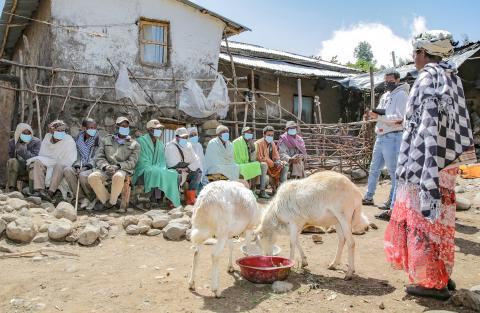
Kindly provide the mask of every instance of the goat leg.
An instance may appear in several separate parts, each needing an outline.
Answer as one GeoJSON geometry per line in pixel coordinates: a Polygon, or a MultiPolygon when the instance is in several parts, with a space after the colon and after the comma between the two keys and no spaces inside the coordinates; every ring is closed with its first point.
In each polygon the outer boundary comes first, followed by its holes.
{"type": "Polygon", "coordinates": [[[212,291],[217,299],[221,296],[218,290],[219,284],[219,270],[218,265],[219,261],[219,257],[225,246],[226,242],[229,239],[225,238],[218,238],[213,250],[212,255],[212,291]]]}
{"type": "Polygon", "coordinates": [[[192,268],[189,283],[189,289],[191,290],[195,290],[195,276],[197,268],[198,262],[198,257],[200,250],[200,245],[195,245],[194,248],[194,255],[193,257],[192,268]]]}
{"type": "Polygon", "coordinates": [[[337,246],[336,255],[334,259],[330,264],[328,268],[330,270],[335,270],[340,263],[341,262],[341,258],[345,242],[345,238],[340,223],[338,223],[335,227],[337,232],[338,240],[337,246]]]}
{"type": "Polygon", "coordinates": [[[228,242],[229,253],[228,268],[228,273],[232,273],[234,272],[233,261],[233,256],[232,258],[233,252],[234,243],[233,245],[233,239],[229,239],[228,242]]]}

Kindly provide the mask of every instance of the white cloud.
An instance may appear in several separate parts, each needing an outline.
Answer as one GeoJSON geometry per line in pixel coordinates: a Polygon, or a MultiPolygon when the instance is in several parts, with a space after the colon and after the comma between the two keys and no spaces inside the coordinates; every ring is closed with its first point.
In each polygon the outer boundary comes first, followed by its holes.
{"type": "Polygon", "coordinates": [[[415,17],[410,27],[411,31],[411,38],[405,38],[394,34],[391,28],[386,25],[379,23],[365,23],[361,22],[356,25],[334,31],[331,38],[322,42],[322,46],[318,54],[325,60],[329,60],[336,55],[340,63],[355,62],[353,51],[360,41],[368,41],[371,45],[375,60],[377,60],[377,65],[384,65],[388,67],[393,65],[392,60],[391,52],[395,51],[396,58],[411,59],[412,48],[411,43],[411,39],[414,35],[427,30],[426,24],[426,20],[423,16],[415,17]]]}

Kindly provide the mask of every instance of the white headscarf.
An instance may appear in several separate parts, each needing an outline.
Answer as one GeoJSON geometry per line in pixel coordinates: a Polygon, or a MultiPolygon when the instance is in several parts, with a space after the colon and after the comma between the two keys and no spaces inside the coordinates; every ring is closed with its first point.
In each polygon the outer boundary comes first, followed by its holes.
{"type": "Polygon", "coordinates": [[[20,137],[21,133],[23,133],[24,130],[29,130],[33,137],[33,132],[32,128],[29,124],[23,123],[19,123],[16,128],[14,135],[15,144],[16,143],[17,143],[20,137]]]}
{"type": "Polygon", "coordinates": [[[426,51],[429,55],[439,56],[443,58],[447,58],[451,56],[454,51],[454,47],[452,44],[453,37],[448,31],[440,30],[432,30],[422,33],[415,37],[412,44],[415,49],[422,49],[426,51]]]}

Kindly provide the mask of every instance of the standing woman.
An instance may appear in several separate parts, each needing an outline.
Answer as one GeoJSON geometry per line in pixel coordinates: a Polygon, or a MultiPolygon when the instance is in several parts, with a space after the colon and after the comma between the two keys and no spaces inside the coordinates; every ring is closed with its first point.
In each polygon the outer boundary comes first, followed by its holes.
{"type": "Polygon", "coordinates": [[[413,44],[413,55],[416,67],[419,73],[410,93],[406,111],[404,130],[396,174],[399,181],[394,208],[385,236],[385,251],[389,262],[397,269],[402,269],[406,271],[412,284],[406,287],[406,292],[411,295],[422,297],[430,297],[444,300],[450,297],[449,289],[455,289],[454,283],[450,278],[454,262],[454,253],[455,215],[456,203],[454,191],[458,165],[476,161],[473,149],[473,138],[462,85],[454,67],[441,60],[452,55],[454,46],[451,34],[444,31],[430,31],[415,37],[413,44]]]}

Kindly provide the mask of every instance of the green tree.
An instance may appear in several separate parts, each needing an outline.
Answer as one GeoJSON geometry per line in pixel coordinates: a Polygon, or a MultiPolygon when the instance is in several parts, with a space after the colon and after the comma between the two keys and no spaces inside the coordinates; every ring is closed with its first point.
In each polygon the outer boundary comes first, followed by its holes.
{"type": "Polygon", "coordinates": [[[357,60],[364,60],[369,62],[373,62],[374,55],[373,54],[371,45],[366,41],[361,41],[357,46],[354,51],[354,55],[357,60]]]}

